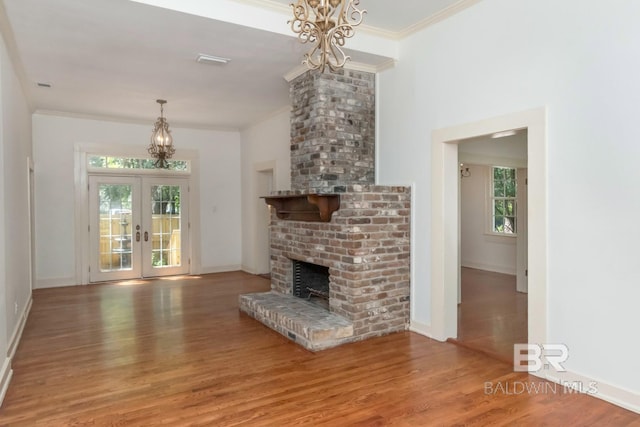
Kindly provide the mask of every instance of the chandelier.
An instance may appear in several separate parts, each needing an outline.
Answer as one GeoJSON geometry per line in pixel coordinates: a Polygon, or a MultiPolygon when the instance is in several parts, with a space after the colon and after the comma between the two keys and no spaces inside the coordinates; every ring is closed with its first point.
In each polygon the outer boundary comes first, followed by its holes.
{"type": "Polygon", "coordinates": [[[169,129],[169,125],[163,115],[163,105],[168,101],[159,99],[155,101],[160,104],[161,115],[155,122],[151,137],[151,142],[148,148],[148,152],[153,158],[157,159],[154,164],[156,168],[168,168],[168,164],[167,159],[170,159],[175,152],[175,149],[173,145],[173,139],[169,129]]]}
{"type": "Polygon", "coordinates": [[[359,0],[297,0],[296,4],[292,4],[294,19],[289,22],[293,31],[297,34],[302,43],[310,43],[314,46],[305,56],[303,63],[311,70],[319,69],[323,73],[327,65],[332,72],[343,67],[349,58],[342,49],[347,38],[351,38],[354,34],[354,27],[360,24],[366,11],[358,9],[359,0]]]}

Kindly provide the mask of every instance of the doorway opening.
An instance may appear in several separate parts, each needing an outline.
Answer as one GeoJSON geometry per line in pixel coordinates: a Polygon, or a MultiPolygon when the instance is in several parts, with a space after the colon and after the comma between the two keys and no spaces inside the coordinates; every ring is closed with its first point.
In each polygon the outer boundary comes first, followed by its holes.
{"type": "Polygon", "coordinates": [[[189,253],[183,249],[189,247],[188,218],[188,179],[181,178],[110,175],[89,175],[89,186],[90,282],[130,279],[185,274],[189,274],[189,253]]]}
{"type": "MultiPolygon", "coordinates": [[[[254,248],[255,273],[264,277],[270,277],[271,266],[270,265],[270,239],[269,228],[271,220],[271,213],[270,206],[265,203],[262,199],[258,199],[256,203],[255,222],[256,236],[254,248]]],[[[256,194],[258,198],[270,195],[273,190],[274,182],[274,167],[258,167],[254,174],[256,194]]]]}
{"type": "Polygon", "coordinates": [[[458,298],[458,323],[456,343],[483,352],[503,361],[513,362],[513,344],[528,343],[527,330],[527,267],[526,263],[527,233],[527,130],[511,130],[505,132],[468,139],[458,143],[460,211],[460,280],[458,298]]]}
{"type": "Polygon", "coordinates": [[[200,241],[199,160],[197,151],[186,149],[180,151],[180,156],[171,160],[167,169],[156,169],[144,147],[94,144],[76,144],[74,148],[75,214],[75,275],[77,285],[103,281],[139,279],[143,277],[169,276],[200,273],[200,241]],[[124,187],[119,189],[108,188],[111,184],[124,187]]]}
{"type": "Polygon", "coordinates": [[[431,282],[431,337],[443,341],[458,336],[458,301],[460,278],[460,227],[459,190],[460,163],[458,157],[458,144],[467,139],[513,129],[526,129],[528,133],[527,155],[528,191],[527,223],[528,227],[527,262],[528,267],[527,336],[530,343],[546,342],[547,317],[546,286],[547,269],[546,258],[547,253],[546,176],[546,109],[540,108],[433,131],[431,166],[432,173],[431,282]],[[535,315],[535,322],[530,319],[535,315]]]}

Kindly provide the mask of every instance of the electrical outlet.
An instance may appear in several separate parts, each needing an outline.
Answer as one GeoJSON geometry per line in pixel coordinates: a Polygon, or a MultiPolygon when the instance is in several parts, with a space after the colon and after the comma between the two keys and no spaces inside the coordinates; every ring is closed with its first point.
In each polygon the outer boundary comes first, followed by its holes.
{"type": "Polygon", "coordinates": [[[17,302],[13,303],[15,304],[14,307],[14,315],[17,315],[18,311],[18,304],[17,302]]]}

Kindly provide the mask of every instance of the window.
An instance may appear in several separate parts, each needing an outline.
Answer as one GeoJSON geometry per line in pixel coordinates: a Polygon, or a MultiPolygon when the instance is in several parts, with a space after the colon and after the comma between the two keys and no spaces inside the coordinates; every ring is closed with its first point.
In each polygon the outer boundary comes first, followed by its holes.
{"type": "MultiPolygon", "coordinates": [[[[155,160],[147,158],[116,157],[97,155],[90,155],[88,158],[88,164],[89,168],[105,169],[155,169],[155,160]]],[[[168,170],[177,171],[189,171],[189,162],[184,160],[168,160],[168,170]]]]}
{"type": "Polygon", "coordinates": [[[517,174],[516,169],[505,167],[492,167],[491,194],[491,232],[498,234],[509,235],[515,235],[517,231],[517,226],[516,222],[517,214],[516,196],[517,192],[517,174]]]}

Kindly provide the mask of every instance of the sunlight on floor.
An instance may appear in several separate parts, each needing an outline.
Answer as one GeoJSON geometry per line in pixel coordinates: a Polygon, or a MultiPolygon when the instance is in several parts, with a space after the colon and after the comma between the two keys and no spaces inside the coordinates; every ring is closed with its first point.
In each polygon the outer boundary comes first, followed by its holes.
{"type": "Polygon", "coordinates": [[[178,276],[156,277],[153,278],[137,279],[126,280],[113,282],[104,282],[115,284],[119,286],[127,286],[145,284],[149,283],[153,281],[169,281],[188,280],[192,280],[201,279],[203,276],[195,275],[180,275],[178,276]]]}

